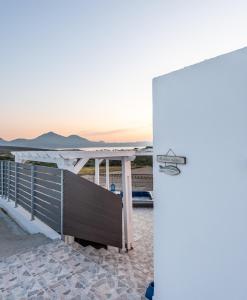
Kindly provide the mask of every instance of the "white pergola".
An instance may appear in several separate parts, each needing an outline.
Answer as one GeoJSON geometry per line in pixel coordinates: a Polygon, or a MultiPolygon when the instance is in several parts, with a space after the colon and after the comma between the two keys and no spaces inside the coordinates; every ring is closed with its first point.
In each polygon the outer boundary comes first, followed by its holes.
{"type": "Polygon", "coordinates": [[[133,150],[107,150],[85,151],[60,151],[29,151],[11,152],[15,157],[15,162],[24,163],[28,161],[33,161],[51,163],[57,164],[57,167],[61,169],[68,170],[76,174],[78,174],[88,161],[90,159],[95,159],[95,183],[99,185],[100,173],[100,165],[104,159],[106,162],[106,187],[109,191],[109,160],[117,160],[121,161],[122,167],[122,179],[123,201],[124,236],[125,240],[125,245],[128,250],[132,249],[133,245],[132,211],[132,193],[131,170],[131,161],[135,159],[137,152],[133,150]]]}

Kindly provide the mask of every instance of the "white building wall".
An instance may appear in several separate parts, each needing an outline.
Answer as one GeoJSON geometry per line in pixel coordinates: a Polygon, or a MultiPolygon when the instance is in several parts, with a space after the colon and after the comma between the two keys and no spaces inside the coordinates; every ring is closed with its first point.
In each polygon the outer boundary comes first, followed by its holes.
{"type": "Polygon", "coordinates": [[[154,114],[154,155],[155,169],[154,173],[155,207],[155,300],[247,300],[247,294],[247,48],[239,50],[154,79],[153,84],[154,114]],[[181,167],[181,174],[177,176],[170,176],[159,172],[156,155],[166,153],[171,147],[176,154],[186,156],[188,161],[187,165],[181,167]]]}

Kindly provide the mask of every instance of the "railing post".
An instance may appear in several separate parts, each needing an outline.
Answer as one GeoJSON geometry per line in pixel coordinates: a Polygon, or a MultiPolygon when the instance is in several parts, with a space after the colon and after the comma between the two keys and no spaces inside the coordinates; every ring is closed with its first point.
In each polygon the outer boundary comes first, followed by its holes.
{"type": "Polygon", "coordinates": [[[2,168],[3,174],[3,196],[5,199],[6,195],[6,186],[7,182],[6,175],[6,163],[7,162],[3,161],[3,170],[2,168]]]}
{"type": "Polygon", "coordinates": [[[4,192],[4,178],[3,175],[4,177],[3,170],[3,163],[5,162],[1,161],[1,194],[3,198],[4,192]]]}
{"type": "Polygon", "coordinates": [[[9,203],[10,199],[9,197],[10,185],[10,161],[9,160],[7,166],[8,166],[7,181],[7,200],[9,203]]]}
{"type": "Polygon", "coordinates": [[[32,164],[31,169],[31,221],[34,220],[34,167],[32,164]]]}
{"type": "Polygon", "coordinates": [[[61,205],[60,203],[61,207],[61,239],[64,240],[63,227],[63,204],[64,200],[63,202],[64,198],[64,171],[65,170],[61,169],[61,205]]]}
{"type": "Polygon", "coordinates": [[[17,201],[17,187],[18,173],[17,164],[19,163],[15,163],[15,207],[17,207],[18,206],[17,201]]]}

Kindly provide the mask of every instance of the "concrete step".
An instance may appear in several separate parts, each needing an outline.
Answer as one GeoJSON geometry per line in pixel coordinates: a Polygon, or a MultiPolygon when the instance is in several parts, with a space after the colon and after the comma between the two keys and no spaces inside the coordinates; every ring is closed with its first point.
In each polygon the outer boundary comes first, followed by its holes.
{"type": "Polygon", "coordinates": [[[51,240],[47,238],[41,234],[35,234],[31,235],[26,232],[21,228],[0,208],[0,246],[1,244],[0,251],[0,259],[2,259],[14,255],[14,254],[26,252],[36,247],[49,243],[51,240]]]}

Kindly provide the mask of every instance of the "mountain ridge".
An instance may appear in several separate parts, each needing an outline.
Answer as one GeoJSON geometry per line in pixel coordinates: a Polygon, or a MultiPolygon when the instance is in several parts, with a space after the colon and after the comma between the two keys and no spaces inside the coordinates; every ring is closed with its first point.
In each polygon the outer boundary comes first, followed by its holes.
{"type": "Polygon", "coordinates": [[[147,141],[135,142],[122,142],[112,143],[101,141],[92,141],[78,135],[72,134],[68,136],[64,136],[51,131],[46,133],[45,133],[31,139],[19,138],[8,141],[0,138],[0,146],[8,146],[25,147],[46,149],[69,148],[76,148],[99,147],[129,147],[134,146],[132,147],[146,146],[151,144],[147,141]]]}

